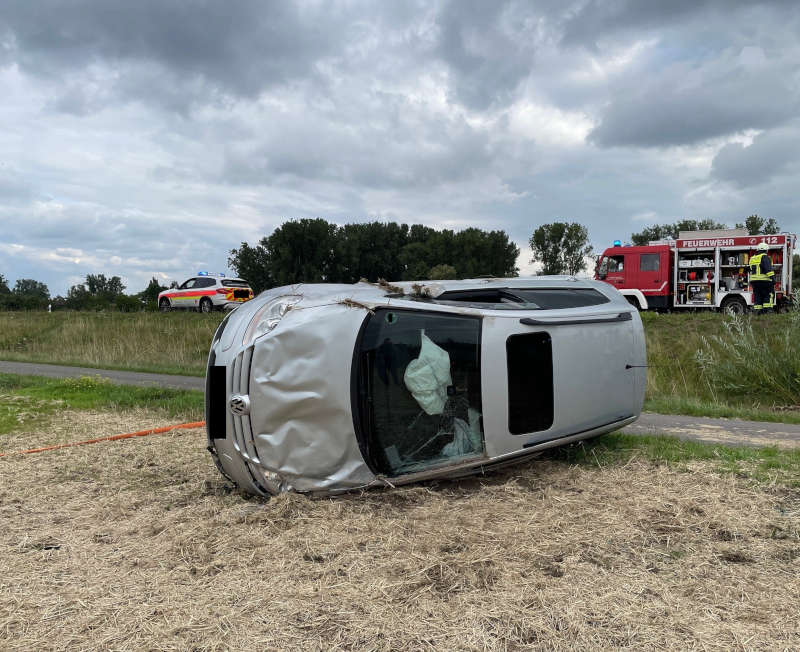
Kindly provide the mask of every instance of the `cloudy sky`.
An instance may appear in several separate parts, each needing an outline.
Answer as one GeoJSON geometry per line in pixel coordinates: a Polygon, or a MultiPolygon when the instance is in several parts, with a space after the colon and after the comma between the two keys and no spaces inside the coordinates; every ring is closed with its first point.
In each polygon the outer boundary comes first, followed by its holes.
{"type": "Polygon", "coordinates": [[[451,228],[505,229],[522,249],[520,268],[529,272],[527,241],[537,225],[558,219],[584,223],[597,250],[654,222],[710,217],[730,224],[752,213],[776,218],[784,230],[800,231],[800,5],[796,2],[583,0],[398,2],[91,0],[3,0],[0,15],[0,272],[12,282],[24,276],[47,282],[52,294],[63,294],[89,272],[121,276],[131,292],[142,290],[150,277],[181,280],[199,269],[226,271],[228,251],[243,241],[254,243],[289,218],[320,217],[339,223],[379,219],[451,228]]]}

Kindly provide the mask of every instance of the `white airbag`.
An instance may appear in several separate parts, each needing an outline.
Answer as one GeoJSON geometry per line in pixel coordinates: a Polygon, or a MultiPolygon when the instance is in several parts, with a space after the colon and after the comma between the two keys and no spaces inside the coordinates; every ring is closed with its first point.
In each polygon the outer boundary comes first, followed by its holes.
{"type": "Polygon", "coordinates": [[[421,348],[419,356],[408,364],[404,374],[404,383],[422,409],[429,415],[437,415],[442,413],[447,399],[447,387],[452,384],[449,354],[425,335],[424,330],[421,330],[421,348]]]}

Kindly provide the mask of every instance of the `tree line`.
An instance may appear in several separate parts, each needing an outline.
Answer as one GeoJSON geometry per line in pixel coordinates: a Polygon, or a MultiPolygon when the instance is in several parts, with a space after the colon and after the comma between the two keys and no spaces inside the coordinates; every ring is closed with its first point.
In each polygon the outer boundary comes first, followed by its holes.
{"type": "MultiPolygon", "coordinates": [[[[88,274],[83,282],[70,287],[66,297],[58,295],[52,297],[46,284],[33,279],[19,278],[11,288],[5,276],[0,273],[0,310],[45,310],[49,308],[56,310],[113,310],[125,312],[133,312],[143,310],[156,310],[158,293],[168,288],[159,283],[154,276],[144,290],[135,294],[124,294],[125,287],[119,276],[107,277],[103,274],[88,274]]],[[[172,286],[178,285],[173,281],[172,286]]]]}
{"type": "MultiPolygon", "coordinates": [[[[228,263],[238,276],[248,281],[256,293],[272,287],[305,282],[329,282],[352,283],[364,278],[370,281],[473,278],[483,276],[505,277],[518,276],[516,261],[520,251],[504,231],[489,231],[473,228],[457,231],[389,222],[351,223],[342,226],[317,218],[287,221],[253,246],[245,242],[231,251],[228,263]]],[[[32,279],[18,279],[12,288],[0,273],[0,309],[14,310],[39,309],[104,310],[132,311],[157,309],[157,295],[166,288],[154,276],[142,292],[127,295],[120,277],[88,273],[84,282],[72,286],[65,296],[51,297],[47,285],[32,279]]],[[[576,274],[584,270],[593,253],[587,228],[580,223],[557,221],[539,226],[534,230],[529,241],[533,256],[531,262],[541,263],[539,274],[576,274]]],[[[676,239],[680,231],[723,229],[729,226],[710,219],[684,219],[671,224],[655,224],[631,235],[632,245],[644,245],[653,240],[676,239]]],[[[751,234],[774,234],[781,230],[776,220],[753,214],[735,225],[751,234]]],[[[800,255],[793,256],[793,277],[800,282],[800,255]]]]}
{"type": "Polygon", "coordinates": [[[354,283],[363,278],[373,282],[379,279],[404,280],[516,276],[519,272],[515,264],[520,251],[504,231],[469,228],[458,232],[446,229],[440,230],[418,224],[411,225],[388,222],[353,223],[340,226],[320,218],[287,221],[253,246],[243,241],[239,248],[231,250],[228,262],[240,277],[246,279],[256,293],[271,287],[307,282],[354,283]]]}
{"type": "MultiPolygon", "coordinates": [[[[709,219],[694,220],[690,219],[684,219],[672,224],[657,224],[647,227],[640,232],[631,234],[632,244],[639,246],[646,245],[651,241],[667,239],[677,239],[680,231],[730,229],[729,225],[709,219]]],[[[756,214],[747,217],[744,222],[735,224],[736,229],[747,229],[749,235],[761,234],[765,235],[780,233],[780,227],[774,218],[764,218],[756,214]]]]}

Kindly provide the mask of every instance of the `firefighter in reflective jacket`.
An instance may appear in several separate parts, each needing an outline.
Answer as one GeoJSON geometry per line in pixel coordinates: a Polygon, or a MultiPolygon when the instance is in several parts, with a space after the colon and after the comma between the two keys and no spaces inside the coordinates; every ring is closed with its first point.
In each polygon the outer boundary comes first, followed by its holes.
{"type": "Polygon", "coordinates": [[[762,314],[767,310],[774,307],[774,273],[768,251],[768,246],[764,241],[757,245],[757,254],[751,257],[748,262],[749,270],[749,279],[753,289],[753,309],[756,314],[762,314]]]}

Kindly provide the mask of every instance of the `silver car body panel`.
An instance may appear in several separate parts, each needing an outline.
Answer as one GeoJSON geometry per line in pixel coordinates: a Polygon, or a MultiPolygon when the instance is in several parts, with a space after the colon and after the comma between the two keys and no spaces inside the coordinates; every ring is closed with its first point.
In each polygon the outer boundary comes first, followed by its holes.
{"type": "Polygon", "coordinates": [[[209,375],[219,378],[216,391],[207,390],[206,405],[210,450],[222,472],[248,493],[267,494],[288,491],[334,493],[378,485],[399,485],[431,478],[459,476],[535,454],[546,448],[603,434],[633,422],[641,413],[645,384],[645,341],[639,314],[614,288],[603,282],[565,277],[443,281],[381,285],[362,283],[353,285],[311,284],[269,289],[228,316],[211,346],[209,375]],[[385,308],[474,316],[481,320],[480,368],[484,449],[478,456],[388,478],[373,470],[359,446],[353,396],[353,367],[359,336],[371,312],[385,308]],[[506,343],[511,336],[534,332],[547,334],[552,345],[553,423],[546,430],[519,434],[509,432],[509,396],[506,343]],[[550,310],[489,309],[431,302],[445,292],[477,288],[592,288],[609,299],[605,304],[550,310]],[[252,318],[278,296],[300,297],[272,330],[250,342],[242,342],[252,318]],[[227,406],[232,397],[235,404],[246,395],[249,414],[234,414],[227,406]],[[223,424],[213,433],[211,423],[223,424]]]}

